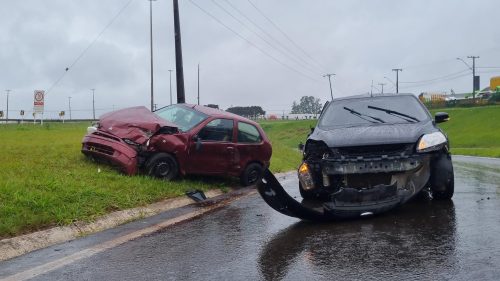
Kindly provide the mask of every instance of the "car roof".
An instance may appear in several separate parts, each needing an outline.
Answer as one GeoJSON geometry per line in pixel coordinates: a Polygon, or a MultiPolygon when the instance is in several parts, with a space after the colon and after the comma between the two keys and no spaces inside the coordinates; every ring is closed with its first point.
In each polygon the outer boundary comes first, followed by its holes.
{"type": "Polygon", "coordinates": [[[228,112],[222,110],[200,105],[188,104],[182,104],[183,106],[188,107],[215,118],[228,118],[249,123],[254,125],[258,125],[257,123],[251,120],[241,116],[228,112]]]}
{"type": "Polygon", "coordinates": [[[343,97],[341,97],[333,99],[333,101],[345,100],[354,99],[363,99],[379,97],[386,97],[405,96],[411,96],[415,98],[417,98],[414,94],[408,93],[390,93],[378,94],[374,94],[372,95],[368,93],[368,94],[355,95],[343,97]]]}

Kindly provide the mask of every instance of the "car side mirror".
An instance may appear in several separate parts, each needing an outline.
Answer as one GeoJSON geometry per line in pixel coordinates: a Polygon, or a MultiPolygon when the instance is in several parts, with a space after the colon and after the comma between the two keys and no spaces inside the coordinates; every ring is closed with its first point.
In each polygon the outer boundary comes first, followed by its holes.
{"type": "Polygon", "coordinates": [[[437,112],[435,115],[435,123],[441,123],[445,122],[449,120],[449,116],[448,113],[444,112],[437,112]]]}
{"type": "Polygon", "coordinates": [[[301,151],[305,150],[304,149],[304,145],[301,141],[298,146],[298,149],[301,151]]]}

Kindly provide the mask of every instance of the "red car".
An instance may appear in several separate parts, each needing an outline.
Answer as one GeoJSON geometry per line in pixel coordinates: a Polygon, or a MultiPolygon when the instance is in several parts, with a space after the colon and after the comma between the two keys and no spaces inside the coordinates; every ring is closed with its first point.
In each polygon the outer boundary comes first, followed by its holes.
{"type": "Polygon", "coordinates": [[[88,128],[88,134],[82,139],[82,153],[94,159],[106,162],[117,167],[125,173],[131,176],[141,170],[152,176],[170,180],[181,174],[226,175],[240,177],[241,183],[245,186],[253,184],[261,178],[264,169],[269,167],[272,150],[269,140],[260,126],[255,122],[234,114],[204,106],[184,104],[176,104],[151,112],[144,106],[129,108],[108,113],[102,116],[98,124],[88,128]]]}

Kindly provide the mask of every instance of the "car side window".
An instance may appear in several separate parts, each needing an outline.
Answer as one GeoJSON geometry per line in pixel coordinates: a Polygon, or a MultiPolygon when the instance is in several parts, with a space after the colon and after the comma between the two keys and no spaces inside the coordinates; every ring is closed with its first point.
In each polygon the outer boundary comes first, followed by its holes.
{"type": "Polygon", "coordinates": [[[260,134],[257,128],[254,126],[250,124],[242,122],[238,122],[238,138],[237,138],[239,143],[260,143],[262,139],[260,134]]]}
{"type": "Polygon", "coordinates": [[[214,119],[207,124],[198,134],[198,137],[203,141],[215,141],[228,142],[232,141],[233,129],[233,120],[227,119],[214,119]]]}

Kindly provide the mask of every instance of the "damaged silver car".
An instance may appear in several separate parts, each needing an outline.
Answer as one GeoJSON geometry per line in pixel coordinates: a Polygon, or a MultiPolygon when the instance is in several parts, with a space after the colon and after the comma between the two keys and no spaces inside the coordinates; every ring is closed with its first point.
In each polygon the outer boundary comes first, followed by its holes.
{"type": "Polygon", "coordinates": [[[263,181],[259,186],[259,192],[269,205],[284,214],[309,220],[326,220],[356,217],[381,213],[399,206],[422,192],[428,192],[435,200],[448,200],[452,198],[454,191],[453,169],[447,136],[435,125],[450,119],[447,113],[439,112],[433,118],[423,104],[412,94],[391,95],[355,96],[336,99],[325,105],[317,125],[312,131],[303,147],[303,161],[298,168],[299,186],[300,193],[304,199],[322,202],[314,207],[309,207],[296,201],[288,195],[270,172],[266,172],[263,181]]]}

